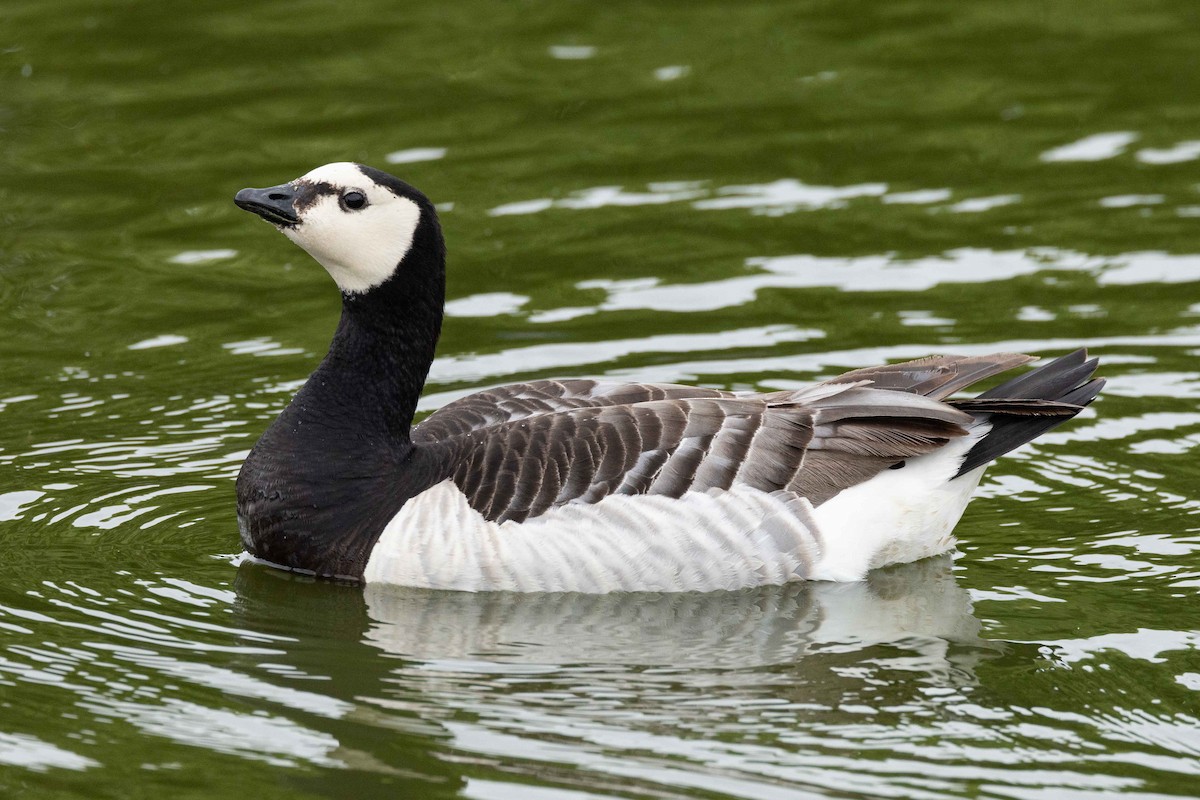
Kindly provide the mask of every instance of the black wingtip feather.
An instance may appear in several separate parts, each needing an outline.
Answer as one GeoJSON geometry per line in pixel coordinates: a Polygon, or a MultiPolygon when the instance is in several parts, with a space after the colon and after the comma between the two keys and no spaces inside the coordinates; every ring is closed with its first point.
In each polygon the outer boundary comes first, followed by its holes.
{"type": "MultiPolygon", "coordinates": [[[[1104,378],[1091,378],[1099,363],[1097,358],[1088,358],[1084,348],[1061,357],[1050,363],[1008,381],[979,395],[977,399],[1012,400],[1042,400],[1077,406],[1080,411],[1094,400],[1105,384],[1104,378]]],[[[1038,416],[992,413],[990,420],[992,428],[967,454],[955,478],[986,464],[1058,426],[1076,415],[1038,416]]]]}
{"type": "Polygon", "coordinates": [[[1082,348],[1057,359],[1050,363],[1013,378],[979,395],[980,398],[1058,399],[1064,393],[1078,386],[1095,371],[1098,364],[1098,358],[1088,359],[1086,350],[1082,348]]]}
{"type": "Polygon", "coordinates": [[[1098,395],[1106,384],[1106,379],[1102,378],[1094,378],[1073,391],[1065,395],[1061,398],[1061,402],[1069,403],[1083,407],[1089,405],[1098,395]]]}

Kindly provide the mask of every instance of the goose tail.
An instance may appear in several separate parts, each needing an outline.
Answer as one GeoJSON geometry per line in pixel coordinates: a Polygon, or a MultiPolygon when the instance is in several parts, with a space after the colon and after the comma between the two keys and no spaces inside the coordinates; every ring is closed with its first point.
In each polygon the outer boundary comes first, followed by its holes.
{"type": "Polygon", "coordinates": [[[1033,370],[1009,380],[971,399],[947,400],[949,404],[961,410],[987,419],[992,427],[967,453],[955,477],[971,472],[1067,421],[1075,416],[1094,400],[1105,384],[1105,379],[1092,377],[1098,365],[1098,358],[1089,358],[1085,349],[1081,348],[1033,370]]]}

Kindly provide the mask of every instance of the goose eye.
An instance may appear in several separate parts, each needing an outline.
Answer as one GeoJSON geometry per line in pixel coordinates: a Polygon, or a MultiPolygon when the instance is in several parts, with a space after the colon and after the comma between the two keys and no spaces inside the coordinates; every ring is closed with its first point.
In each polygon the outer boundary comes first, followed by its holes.
{"type": "Polygon", "coordinates": [[[360,192],[354,191],[345,193],[341,198],[342,203],[345,208],[349,210],[359,210],[366,206],[366,196],[360,192]]]}

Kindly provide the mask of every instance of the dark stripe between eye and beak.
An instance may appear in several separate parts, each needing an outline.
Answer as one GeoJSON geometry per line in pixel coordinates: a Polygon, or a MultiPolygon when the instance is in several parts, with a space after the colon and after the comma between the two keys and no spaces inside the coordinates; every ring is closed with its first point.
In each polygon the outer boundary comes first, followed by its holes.
{"type": "Polygon", "coordinates": [[[283,226],[294,226],[299,224],[295,206],[295,191],[291,185],[284,185],[260,189],[248,188],[240,190],[233,200],[238,207],[256,214],[271,223],[283,226]]]}

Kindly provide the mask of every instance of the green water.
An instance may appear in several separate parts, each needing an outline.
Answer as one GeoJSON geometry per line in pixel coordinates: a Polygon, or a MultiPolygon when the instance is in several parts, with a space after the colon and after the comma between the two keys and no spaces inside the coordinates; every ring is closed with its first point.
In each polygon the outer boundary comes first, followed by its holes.
{"type": "Polygon", "coordinates": [[[1076,798],[1200,796],[1200,368],[1200,87],[1195,56],[1200,9],[1194,2],[766,2],[160,3],[5,0],[0,9],[0,797],[509,798],[1076,798]],[[726,388],[780,388],[853,367],[929,353],[1018,349],[1048,356],[1084,343],[1101,356],[1111,386],[1093,412],[993,467],[959,528],[959,554],[873,575],[868,582],[682,596],[479,596],[360,588],[302,580],[239,561],[232,482],[246,450],[322,355],[339,309],[331,281],[301,252],[230,202],[237,188],[281,183],[325,162],[351,159],[397,172],[439,202],[450,250],[449,315],[425,410],[467,390],[520,378],[586,374],[696,382],[726,388]]]}

